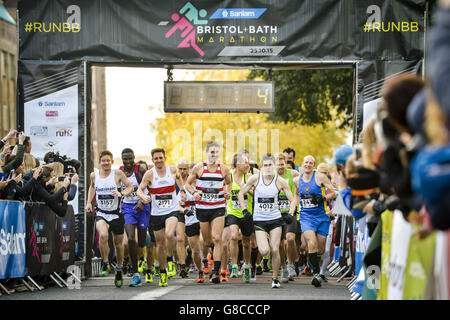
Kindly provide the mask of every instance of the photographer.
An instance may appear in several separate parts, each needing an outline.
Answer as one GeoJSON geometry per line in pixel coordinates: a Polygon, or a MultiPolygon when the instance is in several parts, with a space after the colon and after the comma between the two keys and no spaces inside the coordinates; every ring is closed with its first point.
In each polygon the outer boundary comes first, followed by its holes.
{"type": "MultiPolygon", "coordinates": [[[[58,178],[54,175],[52,166],[43,166],[42,171],[38,177],[32,192],[31,197],[32,201],[45,202],[58,216],[63,217],[65,216],[67,209],[68,201],[75,196],[76,190],[76,186],[72,187],[69,177],[65,177],[61,188],[54,193],[50,192],[55,189],[55,185],[58,181],[58,178]],[[70,197],[68,196],[70,191],[70,197]]],[[[24,179],[30,179],[30,174],[28,171],[24,179]]]]}
{"type": "MultiPolygon", "coordinates": [[[[24,144],[25,136],[23,132],[21,132],[18,136],[18,146],[16,155],[15,159],[7,164],[3,165],[0,169],[0,173],[4,173],[9,176],[10,171],[14,169],[15,170],[16,169],[22,164],[24,155],[24,151],[25,149],[24,144]]],[[[12,129],[9,134],[3,139],[2,140],[2,146],[7,146],[6,138],[10,137],[11,133],[13,136],[16,134],[12,129]]]]}
{"type": "MultiPolygon", "coordinates": [[[[24,169],[24,162],[15,170],[14,175],[9,181],[7,185],[2,192],[4,199],[11,200],[15,200],[24,201],[30,198],[31,194],[41,170],[41,167],[34,171],[32,178],[25,182],[23,181],[22,176],[24,169]]],[[[6,159],[6,164],[12,162],[17,157],[14,155],[9,155],[6,159]]]]}
{"type": "Polygon", "coordinates": [[[64,174],[69,173],[78,173],[79,170],[81,166],[81,162],[75,159],[68,158],[67,156],[60,156],[58,152],[57,153],[51,152],[47,152],[44,157],[44,163],[49,164],[57,162],[63,164],[64,168],[63,170],[64,174]]]}

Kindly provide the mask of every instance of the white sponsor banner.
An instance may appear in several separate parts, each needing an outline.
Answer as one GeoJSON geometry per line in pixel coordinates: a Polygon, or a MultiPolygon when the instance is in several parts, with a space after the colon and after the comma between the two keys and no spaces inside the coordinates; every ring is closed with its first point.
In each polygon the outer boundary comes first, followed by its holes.
{"type": "Polygon", "coordinates": [[[401,211],[395,209],[394,213],[392,230],[391,245],[389,269],[388,299],[389,300],[402,300],[403,296],[404,279],[410,239],[412,230],[411,225],[403,217],[401,211]]]}
{"type": "Polygon", "coordinates": [[[366,103],[364,103],[363,110],[363,129],[371,119],[376,117],[376,111],[378,107],[381,103],[382,102],[382,98],[377,98],[379,99],[372,100],[366,103]]]}
{"type": "MultiPolygon", "coordinates": [[[[31,154],[37,158],[43,164],[43,160],[46,153],[50,151],[57,152],[62,156],[66,156],[70,158],[78,159],[78,85],[74,85],[65,89],[29,101],[24,104],[24,122],[25,134],[31,138],[32,144],[32,149],[31,154]]],[[[70,202],[74,209],[76,215],[78,212],[78,193],[74,200],[70,202]]]]}

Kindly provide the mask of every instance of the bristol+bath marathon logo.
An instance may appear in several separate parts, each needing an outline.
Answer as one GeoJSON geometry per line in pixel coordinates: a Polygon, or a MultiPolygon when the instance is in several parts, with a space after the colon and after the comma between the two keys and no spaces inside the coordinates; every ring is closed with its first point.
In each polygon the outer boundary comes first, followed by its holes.
{"type": "MultiPolygon", "coordinates": [[[[208,19],[204,19],[207,15],[207,11],[203,9],[198,10],[191,2],[187,2],[179,11],[171,14],[171,20],[175,23],[165,35],[166,40],[172,37],[178,29],[182,39],[176,48],[193,48],[202,58],[206,53],[198,46],[197,42],[203,42],[203,37],[197,38],[196,33],[201,32],[221,35],[219,42],[224,42],[223,34],[234,34],[230,38],[230,43],[237,42],[239,38],[242,42],[245,37],[241,35],[248,31],[250,34],[255,33],[277,33],[277,26],[252,26],[248,28],[241,28],[241,26],[228,25],[218,26],[206,26],[208,23],[208,19]]],[[[268,8],[219,8],[213,13],[209,19],[258,19],[268,8]]],[[[167,26],[171,21],[160,21],[157,26],[167,26]]],[[[215,42],[211,36],[209,42],[215,42]]],[[[250,42],[252,41],[252,37],[250,37],[250,42]]]]}

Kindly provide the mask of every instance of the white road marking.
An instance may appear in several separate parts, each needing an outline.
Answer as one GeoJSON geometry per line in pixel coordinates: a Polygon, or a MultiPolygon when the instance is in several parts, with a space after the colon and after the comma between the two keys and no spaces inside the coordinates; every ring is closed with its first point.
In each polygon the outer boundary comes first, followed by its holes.
{"type": "Polygon", "coordinates": [[[155,300],[169,293],[182,287],[183,286],[167,286],[169,287],[158,288],[147,292],[141,293],[130,298],[129,300],[155,300]]]}

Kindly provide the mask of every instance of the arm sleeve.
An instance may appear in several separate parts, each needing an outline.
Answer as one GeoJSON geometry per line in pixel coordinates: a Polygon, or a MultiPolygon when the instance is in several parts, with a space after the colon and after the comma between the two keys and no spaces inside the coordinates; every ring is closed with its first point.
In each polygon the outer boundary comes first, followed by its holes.
{"type": "Polygon", "coordinates": [[[68,201],[72,201],[75,197],[77,192],[77,186],[74,184],[70,184],[69,189],[68,197],[68,201]]]}

